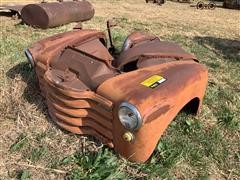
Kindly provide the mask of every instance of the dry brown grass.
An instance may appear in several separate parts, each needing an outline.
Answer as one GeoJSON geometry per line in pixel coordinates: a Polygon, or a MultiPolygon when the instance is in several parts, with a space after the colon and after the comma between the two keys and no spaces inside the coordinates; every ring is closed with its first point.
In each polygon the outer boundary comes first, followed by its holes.
{"type": "MultiPolygon", "coordinates": [[[[64,157],[69,157],[80,150],[85,149],[92,151],[97,149],[98,144],[87,139],[84,140],[78,136],[66,132],[61,130],[49,119],[44,101],[40,94],[32,71],[27,68],[27,64],[23,63],[25,60],[22,50],[38,39],[60,32],[69,30],[75,25],[72,24],[49,30],[36,30],[23,25],[17,25],[19,21],[10,20],[12,18],[1,17],[1,44],[0,67],[0,178],[4,179],[17,178],[23,169],[30,172],[32,179],[59,179],[65,177],[65,172],[69,172],[79,166],[75,163],[63,164],[59,164],[64,157]],[[13,146],[24,142],[22,146],[19,150],[13,151],[13,146]],[[39,151],[46,153],[41,155],[33,154],[39,151]]],[[[84,28],[95,28],[100,30],[104,30],[106,20],[115,17],[119,22],[119,26],[114,35],[122,39],[133,30],[144,30],[157,35],[164,39],[169,39],[178,41],[186,50],[196,53],[199,57],[201,62],[205,64],[209,67],[210,90],[207,94],[206,104],[204,104],[202,113],[198,117],[206,131],[217,125],[217,118],[216,111],[220,110],[220,104],[226,104],[234,112],[238,113],[240,97],[239,70],[239,63],[231,62],[216,48],[203,41],[203,48],[195,42],[196,37],[205,40],[206,37],[212,37],[215,41],[219,38],[231,41],[240,39],[240,11],[218,8],[214,11],[204,10],[200,11],[190,7],[186,4],[168,2],[164,5],[160,7],[153,4],[145,4],[145,0],[91,0],[96,10],[96,15],[91,21],[84,23],[84,28]],[[225,99],[221,100],[214,96],[215,91],[219,93],[223,93],[225,99]],[[216,68],[208,63],[217,63],[220,65],[216,68]],[[222,88],[224,91],[218,92],[217,88],[222,88]],[[218,100],[219,103],[211,103],[218,100]]],[[[232,151],[227,161],[231,161],[230,165],[224,165],[220,166],[216,161],[211,162],[208,173],[212,179],[220,179],[224,178],[235,179],[239,179],[239,162],[235,160],[234,154],[240,153],[239,140],[240,136],[239,130],[232,132],[222,128],[220,134],[231,142],[228,146],[232,151]]],[[[189,159],[180,159],[169,172],[172,177],[185,179],[186,178],[196,178],[204,168],[200,166],[192,167],[189,159]]],[[[120,159],[122,169],[126,169],[131,176],[143,173],[143,176],[150,173],[133,167],[120,159]]],[[[206,156],[206,162],[211,161],[206,156]]],[[[118,43],[121,41],[117,39],[118,43]]]]}

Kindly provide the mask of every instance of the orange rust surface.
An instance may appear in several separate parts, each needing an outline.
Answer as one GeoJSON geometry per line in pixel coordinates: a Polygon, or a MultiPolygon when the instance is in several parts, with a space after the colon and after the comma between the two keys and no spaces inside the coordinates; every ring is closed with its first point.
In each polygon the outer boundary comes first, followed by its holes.
{"type": "Polygon", "coordinates": [[[125,57],[115,59],[107,52],[105,35],[101,32],[93,30],[77,30],[56,35],[40,41],[36,43],[29,49],[34,59],[36,72],[41,90],[47,101],[49,113],[54,122],[64,129],[77,134],[90,135],[94,136],[123,156],[131,161],[144,162],[150,157],[159,139],[167,127],[182,108],[192,100],[196,100],[197,104],[192,108],[199,112],[207,85],[208,75],[206,67],[196,62],[196,58],[173,43],[162,42],[154,36],[141,33],[135,33],[129,36],[127,40],[130,46],[124,46],[122,51],[119,57],[125,57]],[[123,102],[128,102],[135,106],[139,112],[143,121],[142,126],[137,130],[130,131],[134,137],[134,141],[128,142],[123,139],[123,135],[128,131],[120,122],[118,115],[119,105],[123,102]],[[146,87],[141,83],[153,75],[163,76],[166,80],[154,88],[146,87]],[[151,43],[155,43],[156,48],[150,52],[145,49],[150,49],[151,43]],[[130,63],[135,69],[123,72],[130,63]],[[94,87],[90,85],[94,83],[94,87]]]}
{"type": "Polygon", "coordinates": [[[53,61],[56,56],[60,54],[63,49],[69,45],[75,44],[79,42],[83,42],[82,43],[92,37],[95,38],[101,38],[105,39],[105,37],[104,33],[94,30],[80,30],[82,31],[75,30],[77,31],[66,32],[55,35],[45,39],[39,41],[31,47],[29,49],[31,52],[36,62],[36,63],[40,62],[45,65],[47,65],[52,61],[53,61]]]}
{"type": "MultiPolygon", "coordinates": [[[[159,139],[167,127],[180,110],[190,101],[195,98],[199,98],[199,108],[200,108],[205,91],[208,77],[206,68],[193,61],[180,61],[162,64],[154,67],[145,68],[125,74],[120,75],[106,81],[98,88],[97,93],[109,99],[110,99],[118,105],[125,100],[136,106],[143,118],[143,126],[136,132],[134,132],[135,138],[134,142],[126,142],[121,137],[126,131],[121,125],[118,119],[114,119],[113,126],[114,139],[113,140],[115,146],[115,150],[128,159],[134,161],[139,161],[144,162],[150,157],[159,139]],[[168,80],[154,89],[149,88],[141,85],[142,80],[157,74],[162,76],[168,80]]],[[[117,112],[115,110],[115,117],[117,112]]]]}

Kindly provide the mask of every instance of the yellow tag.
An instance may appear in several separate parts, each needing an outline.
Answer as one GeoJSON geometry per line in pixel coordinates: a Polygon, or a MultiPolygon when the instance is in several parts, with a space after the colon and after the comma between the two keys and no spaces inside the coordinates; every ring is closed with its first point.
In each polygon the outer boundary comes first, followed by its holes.
{"type": "Polygon", "coordinates": [[[151,76],[151,77],[147,79],[140,83],[143,85],[151,88],[155,88],[156,87],[165,81],[167,80],[163,77],[158,75],[155,75],[151,76]]]}

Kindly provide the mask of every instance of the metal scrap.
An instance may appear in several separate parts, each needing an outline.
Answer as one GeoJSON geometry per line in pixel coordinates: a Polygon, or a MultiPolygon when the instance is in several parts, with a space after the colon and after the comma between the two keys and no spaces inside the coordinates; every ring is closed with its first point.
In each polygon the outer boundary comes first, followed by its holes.
{"type": "Polygon", "coordinates": [[[55,27],[69,23],[74,22],[81,22],[89,20],[94,16],[95,11],[92,5],[87,1],[80,1],[76,0],[70,1],[64,1],[58,0],[58,2],[47,2],[43,1],[39,4],[16,5],[10,6],[2,6],[1,5],[0,10],[4,11],[8,11],[11,13],[17,14],[21,17],[23,22],[31,26],[44,29],[49,28],[55,27]]]}
{"type": "Polygon", "coordinates": [[[31,4],[24,6],[21,12],[21,15],[24,22],[34,27],[42,28],[44,29],[58,26],[73,22],[80,22],[90,20],[94,15],[95,11],[92,5],[87,1],[68,1],[64,2],[60,1],[62,2],[43,3],[39,4],[31,4]]]}

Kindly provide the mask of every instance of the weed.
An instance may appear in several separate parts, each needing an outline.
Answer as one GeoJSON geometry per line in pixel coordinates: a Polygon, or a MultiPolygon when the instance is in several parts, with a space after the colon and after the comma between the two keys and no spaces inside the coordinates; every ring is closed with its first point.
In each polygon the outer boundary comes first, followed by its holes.
{"type": "Polygon", "coordinates": [[[45,146],[43,147],[33,149],[30,156],[30,159],[32,162],[36,162],[45,156],[48,152],[48,148],[45,146]]]}
{"type": "Polygon", "coordinates": [[[233,129],[238,129],[239,131],[240,127],[240,122],[238,121],[237,120],[236,113],[232,112],[228,107],[224,106],[222,106],[217,116],[218,122],[220,125],[233,129]]]}
{"type": "Polygon", "coordinates": [[[79,153],[75,154],[74,159],[75,163],[77,163],[79,167],[71,172],[67,177],[67,179],[80,179],[78,178],[87,179],[107,179],[105,178],[112,179],[120,179],[124,177],[124,176],[123,172],[119,171],[119,166],[117,158],[114,156],[112,154],[108,149],[104,149],[97,153],[79,153]]]}
{"type": "Polygon", "coordinates": [[[13,152],[19,151],[20,150],[24,147],[26,147],[28,143],[28,139],[26,135],[22,134],[18,137],[17,143],[16,141],[10,148],[10,151],[13,152]]]}
{"type": "Polygon", "coordinates": [[[20,179],[23,180],[30,180],[30,173],[28,171],[24,170],[21,172],[20,179]]]}

